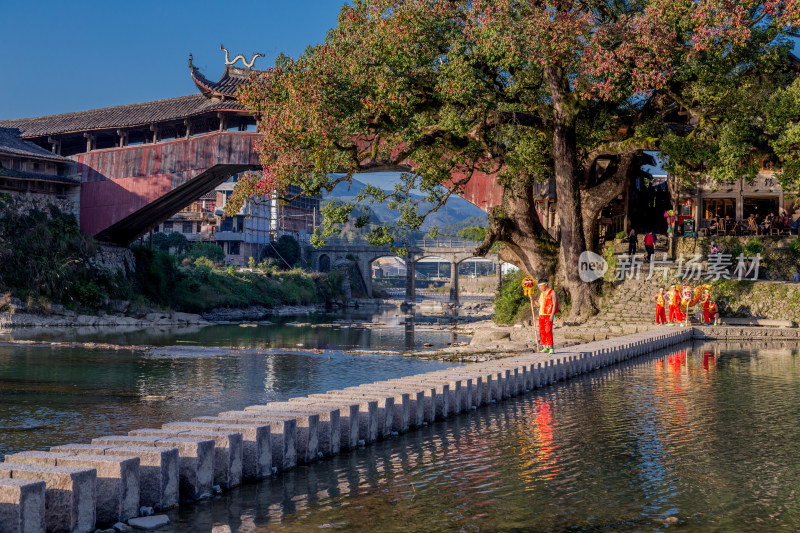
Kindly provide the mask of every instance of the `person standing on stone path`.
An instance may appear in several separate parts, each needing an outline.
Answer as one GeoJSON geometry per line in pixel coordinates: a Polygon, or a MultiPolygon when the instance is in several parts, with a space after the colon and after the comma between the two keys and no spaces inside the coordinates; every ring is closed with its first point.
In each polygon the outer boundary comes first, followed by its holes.
{"type": "Polygon", "coordinates": [[[541,344],[542,344],[541,352],[554,354],[553,329],[553,323],[554,315],[559,312],[557,296],[553,289],[549,287],[547,278],[541,278],[538,283],[540,292],[539,301],[539,327],[541,344]]]}
{"type": "Polygon", "coordinates": [[[667,322],[665,310],[665,304],[666,300],[663,288],[659,288],[658,293],[654,297],[656,304],[656,324],[666,324],[667,322]]]}
{"type": "Polygon", "coordinates": [[[674,324],[680,322],[679,311],[679,292],[676,287],[676,285],[671,285],[668,293],[667,294],[667,299],[669,314],[669,323],[674,324]]]}
{"type": "Polygon", "coordinates": [[[629,247],[628,250],[628,254],[631,258],[636,254],[637,244],[637,236],[635,230],[631,228],[628,238],[629,247]]]}
{"type": "Polygon", "coordinates": [[[644,238],[644,244],[646,251],[647,256],[645,261],[649,263],[654,253],[654,249],[656,238],[652,231],[649,231],[644,238]]]}

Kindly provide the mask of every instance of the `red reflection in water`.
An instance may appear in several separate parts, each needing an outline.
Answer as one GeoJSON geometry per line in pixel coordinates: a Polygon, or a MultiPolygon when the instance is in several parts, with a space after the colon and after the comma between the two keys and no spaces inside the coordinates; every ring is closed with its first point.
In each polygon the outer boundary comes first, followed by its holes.
{"type": "Polygon", "coordinates": [[[716,370],[716,354],[712,351],[703,351],[703,368],[707,373],[710,371],[716,370]]]}
{"type": "Polygon", "coordinates": [[[536,431],[536,443],[539,450],[539,461],[542,469],[549,470],[555,473],[559,470],[554,468],[556,464],[555,455],[556,445],[553,437],[554,429],[554,419],[552,407],[549,402],[542,400],[537,400],[534,406],[536,431]]]}

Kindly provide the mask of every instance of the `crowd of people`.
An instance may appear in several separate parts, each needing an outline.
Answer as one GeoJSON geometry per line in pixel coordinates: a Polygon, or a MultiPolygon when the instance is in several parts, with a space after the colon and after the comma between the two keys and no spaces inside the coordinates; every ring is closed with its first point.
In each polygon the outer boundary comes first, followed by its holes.
{"type": "Polygon", "coordinates": [[[656,324],[680,325],[682,327],[689,324],[689,314],[694,307],[696,314],[702,325],[719,324],[719,314],[717,304],[712,301],[709,288],[705,285],[695,288],[690,285],[671,285],[667,294],[662,287],[653,298],[656,303],[656,324]]]}
{"type": "Polygon", "coordinates": [[[798,222],[793,222],[791,217],[784,211],[781,213],[770,213],[762,218],[759,214],[751,213],[744,221],[734,220],[729,217],[713,217],[707,220],[707,228],[710,233],[715,234],[723,230],[727,233],[743,235],[743,234],[760,235],[770,235],[775,230],[781,233],[787,233],[796,234],[797,230],[798,222]]]}

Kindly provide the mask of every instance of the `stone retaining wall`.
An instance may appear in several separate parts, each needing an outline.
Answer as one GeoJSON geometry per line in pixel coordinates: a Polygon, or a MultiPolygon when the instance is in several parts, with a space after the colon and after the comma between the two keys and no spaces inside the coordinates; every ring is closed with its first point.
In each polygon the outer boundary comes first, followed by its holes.
{"type": "MultiPolygon", "coordinates": [[[[498,402],[556,382],[692,340],[695,328],[666,328],[574,346],[555,354],[531,353],[308,396],[262,406],[250,406],[241,411],[219,413],[218,417],[199,417],[190,422],[164,424],[163,429],[137,430],[130,435],[93,438],[91,445],[82,444],[57,447],[39,457],[7,457],[5,471],[23,470],[28,479],[45,481],[45,492],[58,490],[61,500],[71,503],[57,509],[32,505],[18,487],[7,488],[5,498],[17,499],[4,508],[14,517],[33,508],[44,514],[48,525],[57,520],[70,520],[70,530],[79,533],[95,531],[95,516],[118,516],[124,514],[118,507],[98,509],[97,478],[102,456],[116,456],[115,462],[128,457],[140,457],[139,479],[129,481],[140,488],[140,503],[166,508],[175,505],[178,491],[183,504],[238,484],[240,478],[251,481],[360,446],[491,403],[498,402]],[[86,468],[50,466],[53,460],[78,462],[86,468]],[[79,454],[92,454],[94,459],[78,458],[79,454]],[[84,508],[93,497],[91,512],[84,508]],[[77,509],[78,496],[82,507],[77,509]]],[[[699,332],[705,337],[724,334],[725,328],[705,328],[699,332]]]]}

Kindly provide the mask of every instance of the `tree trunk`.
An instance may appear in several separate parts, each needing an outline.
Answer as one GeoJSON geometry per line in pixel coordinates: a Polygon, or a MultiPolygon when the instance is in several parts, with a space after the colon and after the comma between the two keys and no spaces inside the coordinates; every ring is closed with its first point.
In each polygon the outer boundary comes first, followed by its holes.
{"type": "Polygon", "coordinates": [[[678,182],[676,177],[668,177],[667,182],[667,187],[670,194],[670,197],[672,209],[675,216],[675,222],[673,222],[672,233],[672,238],[668,239],[668,257],[673,260],[676,258],[677,242],[677,224],[680,200],[680,185],[678,182]]]}
{"type": "Polygon", "coordinates": [[[613,176],[590,188],[581,191],[581,204],[583,220],[583,230],[587,249],[594,249],[595,241],[595,223],[602,209],[609,204],[629,186],[632,164],[637,154],[632,152],[623,154],[619,158],[613,176]]]}
{"type": "Polygon", "coordinates": [[[571,301],[570,318],[586,318],[595,312],[593,285],[581,281],[579,274],[579,260],[582,253],[586,250],[577,167],[575,113],[574,104],[568,103],[569,89],[567,77],[560,69],[550,66],[546,71],[548,83],[553,101],[553,153],[560,232],[560,253],[559,276],[561,283],[569,293],[571,301]]]}
{"type": "Polygon", "coordinates": [[[507,190],[504,196],[501,212],[493,213],[486,238],[476,251],[476,255],[485,255],[495,242],[501,242],[503,246],[499,253],[501,259],[518,267],[527,274],[537,278],[552,276],[555,271],[557,245],[541,223],[535,208],[532,187],[527,187],[518,194],[507,190]]]}

